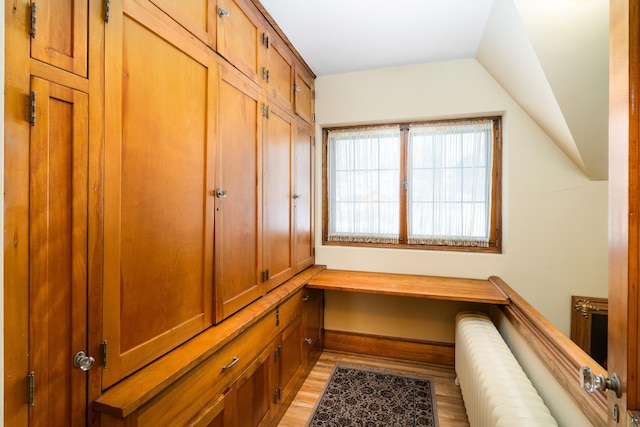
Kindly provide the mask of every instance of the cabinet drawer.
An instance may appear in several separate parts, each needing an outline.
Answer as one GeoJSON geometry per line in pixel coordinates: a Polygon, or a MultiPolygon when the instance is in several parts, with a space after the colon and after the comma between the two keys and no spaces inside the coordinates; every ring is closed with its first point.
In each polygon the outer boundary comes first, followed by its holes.
{"type": "Polygon", "coordinates": [[[140,410],[137,427],[171,425],[183,425],[189,422],[215,400],[229,385],[251,362],[257,355],[257,350],[264,348],[264,344],[275,337],[276,329],[273,316],[268,315],[221,349],[170,388],[166,390],[151,401],[140,410]]]}
{"type": "Polygon", "coordinates": [[[320,290],[303,288],[279,306],[279,313],[280,325],[285,326],[287,325],[297,317],[314,305],[314,303],[322,299],[322,291],[320,290]]]}

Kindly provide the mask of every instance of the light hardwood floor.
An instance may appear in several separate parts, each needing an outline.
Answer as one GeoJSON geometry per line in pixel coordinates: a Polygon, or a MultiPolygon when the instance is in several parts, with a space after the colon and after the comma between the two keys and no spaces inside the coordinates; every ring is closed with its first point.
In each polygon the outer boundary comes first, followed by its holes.
{"type": "Polygon", "coordinates": [[[469,427],[460,390],[455,383],[455,373],[453,367],[438,365],[409,362],[391,359],[366,356],[358,354],[344,353],[325,350],[311,372],[284,416],[280,422],[278,427],[304,427],[336,363],[340,363],[369,366],[386,369],[398,372],[432,377],[435,382],[437,409],[439,421],[439,427],[469,427]]]}

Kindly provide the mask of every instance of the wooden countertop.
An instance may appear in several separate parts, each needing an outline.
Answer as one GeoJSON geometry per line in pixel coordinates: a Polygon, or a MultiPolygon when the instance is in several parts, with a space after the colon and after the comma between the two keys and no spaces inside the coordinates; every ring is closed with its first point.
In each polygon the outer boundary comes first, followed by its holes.
{"type": "Polygon", "coordinates": [[[324,270],[317,275],[308,283],[307,287],[327,290],[403,296],[433,299],[509,305],[510,301],[506,295],[489,280],[397,274],[338,270],[324,270]]]}

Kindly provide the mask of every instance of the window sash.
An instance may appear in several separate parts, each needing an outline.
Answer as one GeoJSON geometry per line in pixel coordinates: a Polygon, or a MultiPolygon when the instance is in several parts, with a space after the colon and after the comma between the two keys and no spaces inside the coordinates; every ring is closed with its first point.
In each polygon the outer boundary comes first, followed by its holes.
{"type": "Polygon", "coordinates": [[[333,242],[344,242],[398,244],[399,240],[399,189],[398,184],[400,177],[400,131],[398,126],[382,126],[365,128],[330,131],[328,136],[329,154],[328,165],[330,173],[329,186],[330,210],[327,240],[333,242]]]}
{"type": "Polygon", "coordinates": [[[482,120],[414,125],[409,128],[408,173],[408,195],[407,199],[408,219],[408,243],[426,245],[469,246],[488,247],[490,242],[490,223],[491,217],[493,124],[493,120],[482,120]]]}

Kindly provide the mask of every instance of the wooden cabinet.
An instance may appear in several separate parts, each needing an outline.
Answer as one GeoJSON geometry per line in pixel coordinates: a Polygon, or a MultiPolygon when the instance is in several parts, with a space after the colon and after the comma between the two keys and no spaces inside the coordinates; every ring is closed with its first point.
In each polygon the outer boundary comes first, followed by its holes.
{"type": "Polygon", "coordinates": [[[293,110],[293,73],[294,67],[293,56],[289,48],[275,32],[266,33],[266,38],[263,46],[266,51],[264,65],[261,72],[262,81],[269,103],[278,105],[284,110],[289,112],[293,110]]]}
{"type": "Polygon", "coordinates": [[[298,119],[294,143],[293,178],[294,226],[294,257],[295,274],[314,264],[315,260],[314,237],[314,205],[313,201],[314,171],[314,144],[313,127],[298,119]]]}
{"type": "Polygon", "coordinates": [[[239,70],[257,82],[260,82],[264,50],[262,46],[264,31],[264,19],[257,11],[250,0],[218,0],[217,13],[217,36],[216,51],[239,70]]]}
{"type": "Polygon", "coordinates": [[[106,28],[104,196],[104,297],[103,306],[104,338],[107,343],[107,367],[103,370],[102,385],[107,387],[198,333],[212,324],[213,197],[215,124],[216,105],[210,102],[215,96],[218,79],[218,66],[206,47],[191,43],[185,35],[173,31],[134,2],[125,2],[127,10],[122,10],[122,3],[112,3],[110,22],[106,28]]]}
{"type": "MultiPolygon", "coordinates": [[[[276,292],[286,296],[278,296],[272,293],[190,341],[187,345],[174,351],[110,388],[96,403],[98,411],[102,412],[102,426],[125,426],[150,427],[181,425],[251,427],[277,424],[297,392],[318,355],[309,351],[309,331],[321,326],[316,321],[322,318],[322,291],[300,288],[301,284],[293,279],[276,292]],[[205,343],[211,344],[220,338],[228,340],[214,352],[207,352],[205,343]],[[244,325],[242,331],[234,331],[229,324],[244,325]]],[[[314,271],[302,273],[306,282],[322,269],[314,266],[314,271]]]]}
{"type": "Polygon", "coordinates": [[[315,122],[314,107],[315,92],[314,89],[314,79],[307,69],[298,63],[295,65],[294,90],[294,109],[296,114],[305,121],[311,124],[315,122]]]}
{"type": "MultiPolygon", "coordinates": [[[[97,425],[90,402],[190,341],[230,319],[252,303],[279,293],[276,289],[312,263],[312,216],[311,172],[302,170],[312,164],[311,128],[301,132],[306,93],[293,92],[295,80],[305,79],[306,91],[314,85],[312,75],[297,76],[300,60],[276,26],[270,24],[257,0],[126,0],[109,2],[108,23],[103,0],[19,0],[6,16],[5,33],[7,45],[5,87],[5,181],[13,184],[5,189],[5,316],[8,329],[5,348],[5,421],[12,425],[97,425]],[[88,374],[72,366],[74,354],[82,350],[96,362],[88,374]],[[26,405],[27,374],[34,371],[35,407],[26,405]],[[31,91],[37,108],[29,105],[31,91]],[[35,126],[29,123],[34,110],[35,126]]],[[[190,404],[179,418],[179,425],[233,425],[234,398],[257,388],[268,370],[270,410],[279,411],[283,404],[273,402],[274,386],[292,390],[304,358],[305,317],[292,308],[281,307],[296,315],[283,314],[282,324],[243,348],[242,360],[215,381],[195,369],[210,385],[220,380],[226,388],[213,387],[197,396],[177,387],[190,404]],[[278,344],[283,350],[283,360],[257,362],[255,349],[278,344]],[[224,392],[239,378],[237,371],[248,372],[229,395],[224,392]]],[[[131,413],[110,414],[162,425],[152,414],[154,396],[131,413]]],[[[236,356],[231,349],[217,349],[211,360],[228,366],[236,356]]],[[[205,362],[199,359],[179,374],[194,381],[190,371],[205,362]]],[[[172,393],[169,408],[180,399],[172,393]]],[[[273,414],[250,421],[278,418],[273,414]]]]}
{"type": "Polygon", "coordinates": [[[296,319],[289,324],[283,331],[281,335],[280,341],[277,346],[276,372],[278,373],[275,391],[277,398],[278,405],[286,407],[291,403],[300,385],[298,381],[301,377],[305,362],[302,349],[303,342],[302,317],[300,314],[296,319]]]}
{"type": "Polygon", "coordinates": [[[305,289],[303,298],[305,302],[303,314],[303,340],[304,344],[303,351],[303,359],[305,362],[305,370],[309,371],[313,366],[322,353],[324,346],[323,334],[324,324],[324,291],[316,289],[305,289]]]}
{"type": "Polygon", "coordinates": [[[87,373],[73,366],[74,352],[88,352],[87,315],[87,226],[88,104],[88,95],[38,78],[32,78],[31,91],[36,107],[30,139],[30,259],[31,267],[29,281],[29,362],[30,380],[34,388],[30,399],[33,403],[29,411],[32,425],[44,426],[54,424],[63,424],[67,426],[85,426],[87,421],[87,373]]]}
{"type": "Polygon", "coordinates": [[[262,257],[262,159],[261,146],[262,118],[261,89],[230,66],[225,66],[222,71],[219,89],[219,115],[216,188],[215,230],[215,321],[219,322],[265,293],[261,273],[262,257]]]}
{"type": "Polygon", "coordinates": [[[41,0],[31,2],[30,8],[31,20],[31,57],[45,63],[81,76],[87,77],[88,17],[88,0],[41,0]]]}
{"type": "Polygon", "coordinates": [[[264,263],[263,267],[268,291],[282,283],[293,275],[292,190],[292,179],[291,175],[292,157],[292,142],[295,125],[294,121],[287,113],[275,106],[269,106],[266,115],[263,143],[264,165],[263,181],[264,186],[262,203],[264,207],[264,263]]]}
{"type": "Polygon", "coordinates": [[[273,365],[274,349],[271,342],[259,353],[250,366],[245,369],[231,386],[228,399],[231,407],[229,425],[240,427],[256,427],[267,426],[273,417],[274,405],[271,392],[272,388],[271,371],[273,365]]]}

